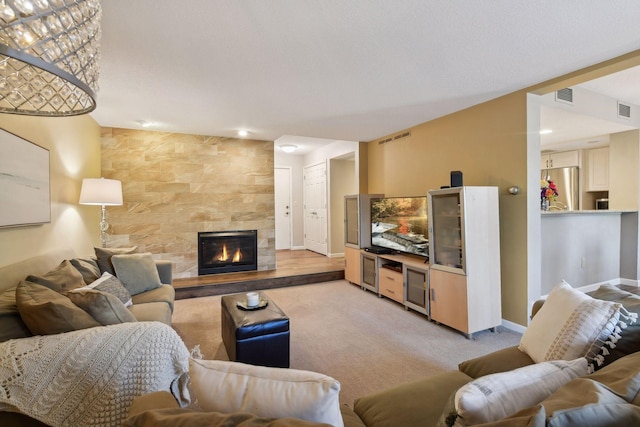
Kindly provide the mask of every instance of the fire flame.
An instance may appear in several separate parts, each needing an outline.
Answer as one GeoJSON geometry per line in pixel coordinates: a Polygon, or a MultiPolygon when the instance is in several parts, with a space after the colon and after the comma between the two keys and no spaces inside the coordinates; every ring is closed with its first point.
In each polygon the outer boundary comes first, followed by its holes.
{"type": "MultiPolygon", "coordinates": [[[[224,244],[222,249],[222,253],[220,255],[217,259],[219,261],[225,261],[229,260],[229,257],[227,249],[226,244],[224,244]]],[[[232,262],[237,262],[241,261],[242,257],[242,254],[239,248],[237,248],[233,256],[232,262]]]]}

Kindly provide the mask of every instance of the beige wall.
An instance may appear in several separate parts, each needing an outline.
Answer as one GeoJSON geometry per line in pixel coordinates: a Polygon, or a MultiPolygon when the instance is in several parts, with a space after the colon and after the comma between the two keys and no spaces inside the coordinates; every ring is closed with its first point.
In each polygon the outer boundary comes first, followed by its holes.
{"type": "Polygon", "coordinates": [[[109,246],[138,246],[138,250],[153,253],[164,259],[173,260],[175,277],[197,277],[197,231],[258,230],[258,270],[275,269],[274,170],[273,142],[134,130],[103,128],[101,137],[103,177],[122,180],[124,205],[120,207],[109,207],[109,246]]]}
{"type": "Polygon", "coordinates": [[[525,92],[519,92],[410,128],[412,136],[380,144],[378,140],[368,143],[368,193],[383,193],[387,196],[416,196],[425,195],[429,189],[436,189],[450,184],[450,171],[459,170],[463,172],[464,185],[499,186],[501,250],[502,314],[504,319],[522,325],[527,325],[528,298],[527,293],[527,226],[526,221],[527,203],[526,199],[527,189],[527,108],[525,92]],[[507,190],[510,186],[520,186],[521,192],[516,196],[510,195],[507,190]]]}
{"type": "Polygon", "coordinates": [[[328,252],[330,256],[343,256],[345,244],[344,219],[344,196],[357,193],[356,179],[355,160],[331,159],[330,164],[329,194],[330,200],[329,204],[330,210],[330,234],[329,238],[330,246],[328,252]]]}
{"type": "Polygon", "coordinates": [[[632,130],[630,131],[615,133],[610,135],[609,156],[609,209],[614,210],[638,210],[639,186],[640,177],[639,172],[639,163],[640,153],[639,149],[640,137],[640,130],[632,130]]]}
{"type": "Polygon", "coordinates": [[[0,127],[49,150],[50,156],[51,223],[32,226],[5,228],[0,228],[0,266],[8,264],[39,254],[60,248],[71,248],[79,255],[88,255],[93,253],[93,247],[100,244],[98,224],[100,217],[100,208],[93,206],[79,206],[78,201],[82,178],[100,176],[100,129],[96,122],[88,115],[64,118],[47,118],[0,114],[0,127]]]}

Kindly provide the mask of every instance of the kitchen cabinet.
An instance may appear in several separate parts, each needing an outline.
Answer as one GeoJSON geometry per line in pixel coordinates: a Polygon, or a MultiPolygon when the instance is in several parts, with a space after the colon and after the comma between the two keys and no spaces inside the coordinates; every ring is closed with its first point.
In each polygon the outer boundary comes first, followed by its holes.
{"type": "Polygon", "coordinates": [[[609,147],[601,147],[593,149],[586,150],[587,160],[587,169],[586,173],[587,185],[587,191],[593,192],[600,191],[609,191],[609,147]]]}
{"type": "Polygon", "coordinates": [[[430,316],[432,320],[447,325],[464,333],[470,338],[474,332],[497,327],[502,322],[501,301],[500,247],[498,187],[461,187],[429,191],[428,195],[430,250],[430,276],[429,280],[430,292],[430,316]]]}
{"type": "Polygon", "coordinates": [[[361,277],[361,269],[360,254],[360,250],[352,247],[345,246],[344,252],[345,256],[345,279],[350,282],[354,284],[360,285],[361,277]]]}
{"type": "Polygon", "coordinates": [[[560,168],[564,167],[579,166],[579,153],[576,149],[572,151],[546,153],[541,154],[541,169],[560,168]]]}

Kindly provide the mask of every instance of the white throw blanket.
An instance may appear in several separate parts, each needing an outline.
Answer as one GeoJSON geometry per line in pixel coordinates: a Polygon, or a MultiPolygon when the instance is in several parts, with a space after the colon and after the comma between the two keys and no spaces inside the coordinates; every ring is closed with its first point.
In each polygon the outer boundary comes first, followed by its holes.
{"type": "Polygon", "coordinates": [[[119,426],[126,417],[133,398],[153,391],[170,390],[183,407],[190,402],[187,390],[189,353],[182,340],[172,328],[160,322],[133,322],[109,326],[92,328],[68,333],[11,340],[0,344],[0,410],[20,412],[52,426],[119,426]]]}

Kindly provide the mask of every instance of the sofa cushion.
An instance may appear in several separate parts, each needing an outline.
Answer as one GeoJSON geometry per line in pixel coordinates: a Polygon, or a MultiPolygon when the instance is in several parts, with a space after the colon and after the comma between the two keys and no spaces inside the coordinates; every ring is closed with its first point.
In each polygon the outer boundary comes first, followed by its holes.
{"type": "Polygon", "coordinates": [[[544,304],[533,319],[523,335],[519,347],[536,362],[552,360],[571,360],[581,357],[586,357],[590,362],[597,354],[606,341],[613,333],[619,318],[620,303],[598,300],[572,288],[569,284],[563,281],[552,290],[544,304]]]}
{"type": "Polygon", "coordinates": [[[146,411],[128,418],[122,424],[123,427],[227,427],[235,426],[248,427],[329,427],[329,424],[319,423],[292,418],[285,418],[277,419],[260,417],[249,413],[231,413],[203,412],[192,409],[171,408],[167,409],[162,409],[146,411]]]}
{"type": "Polygon", "coordinates": [[[90,284],[101,276],[101,273],[96,259],[86,257],[88,258],[74,258],[70,260],[73,267],[80,272],[82,276],[85,283],[90,284]]]}
{"type": "Polygon", "coordinates": [[[458,369],[474,379],[482,376],[496,373],[509,371],[533,364],[534,362],[529,356],[518,348],[518,346],[509,347],[472,359],[463,362],[458,365],[458,369]]]}
{"type": "Polygon", "coordinates": [[[359,398],[354,403],[354,411],[367,426],[386,427],[411,426],[429,426],[436,425],[451,394],[459,388],[473,379],[460,371],[450,371],[413,382],[407,383],[359,398]]]}
{"type": "Polygon", "coordinates": [[[127,248],[93,248],[97,259],[97,263],[99,267],[101,273],[107,272],[113,275],[116,275],[111,259],[113,255],[120,254],[131,254],[136,252],[138,246],[127,248]]]}
{"type": "Polygon", "coordinates": [[[163,302],[169,305],[171,311],[173,311],[175,298],[175,288],[171,285],[164,284],[158,288],[157,288],[132,296],[132,300],[134,305],[143,304],[153,302],[163,302]]]}
{"type": "Polygon", "coordinates": [[[87,286],[82,288],[76,288],[79,289],[93,289],[111,294],[115,296],[127,307],[132,304],[132,296],[119,279],[106,271],[102,276],[87,286]]]}
{"type": "Polygon", "coordinates": [[[454,400],[457,418],[456,425],[467,426],[496,421],[514,414],[523,409],[539,403],[572,379],[587,374],[588,364],[586,358],[581,358],[571,361],[552,361],[539,363],[527,366],[510,371],[483,376],[463,386],[456,391],[454,400]]]}
{"type": "MultiPolygon", "coordinates": [[[[625,356],[640,351],[640,322],[636,321],[635,323],[626,325],[627,327],[621,331],[621,338],[616,341],[613,348],[609,343],[597,358],[596,370],[597,369],[625,356]]],[[[608,284],[603,284],[595,291],[589,294],[595,298],[620,303],[629,313],[633,313],[640,316],[640,296],[634,294],[620,289],[614,285],[608,284]]]]}
{"type": "Polygon", "coordinates": [[[16,302],[21,317],[33,335],[42,335],[55,334],[98,326],[102,325],[86,312],[77,306],[65,296],[45,286],[23,280],[16,289],[16,302]]]}
{"type": "Polygon", "coordinates": [[[138,254],[128,254],[114,255],[111,259],[117,276],[133,296],[143,292],[158,288],[162,285],[154,259],[150,253],[142,253],[138,254]]]}
{"type": "Polygon", "coordinates": [[[130,322],[135,322],[136,319],[119,298],[112,294],[93,289],[81,288],[67,292],[66,295],[73,303],[84,310],[104,326],[121,323],[130,322]]]}
{"type": "Polygon", "coordinates": [[[233,362],[213,360],[200,360],[190,359],[191,388],[199,406],[206,411],[213,411],[226,413],[247,412],[263,417],[272,418],[293,417],[309,421],[326,423],[339,427],[343,426],[338,398],[340,387],[339,382],[332,378],[318,373],[291,369],[256,366],[233,362]]]}
{"type": "Polygon", "coordinates": [[[57,292],[61,293],[73,289],[86,286],[81,274],[78,270],[75,269],[69,260],[64,260],[54,269],[43,275],[28,275],[25,280],[32,283],[36,283],[47,287],[57,292]]]}

